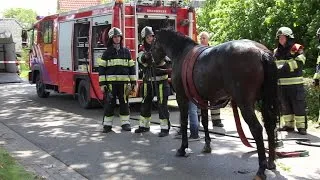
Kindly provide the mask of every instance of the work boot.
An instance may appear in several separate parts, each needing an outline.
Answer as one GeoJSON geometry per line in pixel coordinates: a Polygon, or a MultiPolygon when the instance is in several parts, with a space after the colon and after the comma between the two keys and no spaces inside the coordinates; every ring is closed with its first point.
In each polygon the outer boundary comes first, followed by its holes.
{"type": "Polygon", "coordinates": [[[150,131],[150,128],[142,127],[139,126],[139,128],[135,130],[135,133],[142,133],[150,131]]]}
{"type": "Polygon", "coordinates": [[[298,128],[298,133],[302,135],[307,135],[307,132],[305,128],[298,128]]]}
{"type": "Polygon", "coordinates": [[[158,135],[158,137],[164,137],[169,135],[169,130],[165,129],[161,129],[161,131],[158,135]]]}
{"type": "Polygon", "coordinates": [[[131,127],[130,124],[124,124],[120,127],[122,127],[122,130],[127,131],[131,131],[131,127]]]}
{"type": "Polygon", "coordinates": [[[294,128],[292,127],[287,126],[283,126],[283,127],[278,129],[278,131],[282,131],[293,132],[294,130],[294,128]]]}
{"type": "Polygon", "coordinates": [[[104,125],[103,128],[103,133],[108,133],[112,131],[112,126],[110,126],[104,125]]]}
{"type": "Polygon", "coordinates": [[[224,127],[224,126],[221,121],[221,119],[217,119],[219,120],[212,120],[212,125],[216,127],[224,127]]]}

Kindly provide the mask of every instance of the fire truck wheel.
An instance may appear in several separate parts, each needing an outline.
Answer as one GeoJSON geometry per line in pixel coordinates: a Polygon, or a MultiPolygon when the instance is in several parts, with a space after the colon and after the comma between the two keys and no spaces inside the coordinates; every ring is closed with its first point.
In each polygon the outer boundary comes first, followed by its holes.
{"type": "Polygon", "coordinates": [[[47,92],[45,89],[45,85],[41,79],[40,75],[37,75],[36,78],[36,88],[38,97],[43,98],[47,98],[50,94],[50,92],[47,92]]]}
{"type": "Polygon", "coordinates": [[[90,96],[89,85],[89,83],[87,81],[83,80],[81,80],[78,86],[78,101],[81,107],[87,109],[92,107],[92,100],[90,96]]]}

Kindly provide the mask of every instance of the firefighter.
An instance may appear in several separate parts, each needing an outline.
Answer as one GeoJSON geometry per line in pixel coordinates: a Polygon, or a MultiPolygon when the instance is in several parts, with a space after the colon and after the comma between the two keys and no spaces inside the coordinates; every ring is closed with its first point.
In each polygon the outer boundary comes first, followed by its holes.
{"type": "Polygon", "coordinates": [[[290,28],[286,27],[282,27],[277,30],[276,37],[278,41],[278,46],[274,51],[274,55],[276,59],[276,62],[279,74],[279,78],[278,83],[280,87],[281,117],[280,118],[281,124],[280,131],[294,131],[295,125],[297,129],[299,134],[306,135],[307,131],[306,130],[307,124],[305,117],[306,113],[305,109],[306,105],[305,98],[305,91],[303,83],[302,70],[306,60],[303,50],[303,46],[299,44],[295,43],[293,32],[290,28]]]}
{"type": "MultiPolygon", "coordinates": [[[[211,119],[212,121],[212,125],[218,127],[224,127],[223,123],[221,122],[220,113],[220,109],[217,109],[213,110],[208,110],[208,119],[211,119]]],[[[209,34],[206,32],[202,32],[199,34],[200,38],[200,42],[202,45],[209,46],[209,34]]]]}
{"type": "Polygon", "coordinates": [[[103,132],[107,133],[111,131],[116,103],[116,98],[118,98],[120,106],[120,117],[122,130],[127,131],[131,131],[131,128],[129,118],[129,111],[128,98],[130,90],[132,90],[136,84],[135,66],[134,62],[131,58],[130,50],[122,46],[123,37],[120,29],[115,27],[114,27],[109,30],[108,35],[107,49],[99,60],[99,84],[101,89],[105,96],[104,114],[103,121],[103,132]]]}
{"type": "MultiPolygon", "coordinates": [[[[316,71],[314,75],[314,85],[317,87],[319,87],[320,73],[320,45],[318,46],[319,52],[316,65],[316,71]]],[[[316,35],[318,39],[318,40],[320,44],[320,27],[317,31],[316,35]]],[[[319,115],[318,120],[320,126],[320,108],[319,110],[319,115]]],[[[319,104],[320,102],[320,94],[319,96],[319,104]]]]}
{"type": "Polygon", "coordinates": [[[151,110],[153,98],[157,94],[159,116],[160,122],[161,132],[157,135],[160,137],[168,136],[169,134],[170,125],[168,105],[167,105],[170,88],[168,81],[168,71],[165,70],[168,69],[167,59],[164,59],[161,63],[156,65],[152,63],[151,51],[151,44],[154,38],[154,33],[151,27],[147,26],[142,29],[141,34],[143,41],[143,45],[140,47],[138,57],[138,62],[142,65],[143,69],[143,98],[141,106],[141,110],[139,124],[139,128],[135,130],[135,133],[142,133],[150,131],[151,110]]]}

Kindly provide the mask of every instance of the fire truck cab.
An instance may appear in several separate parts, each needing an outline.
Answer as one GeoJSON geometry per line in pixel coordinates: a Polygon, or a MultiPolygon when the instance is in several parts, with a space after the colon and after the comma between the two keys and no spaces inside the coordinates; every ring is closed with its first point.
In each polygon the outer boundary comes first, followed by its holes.
{"type": "MultiPolygon", "coordinates": [[[[30,51],[30,63],[29,82],[36,84],[37,95],[42,98],[47,98],[52,91],[60,93],[72,94],[77,96],[80,106],[84,108],[90,108],[96,100],[103,100],[103,94],[100,89],[99,84],[98,65],[97,60],[103,53],[106,49],[105,45],[107,41],[109,28],[116,27],[121,29],[123,33],[123,45],[130,50],[133,60],[137,60],[138,48],[142,42],[140,33],[143,27],[147,26],[151,26],[155,32],[161,28],[170,27],[196,40],[196,26],[194,9],[190,7],[183,7],[180,2],[173,0],[168,1],[150,0],[140,0],[135,2],[125,3],[118,1],[68,12],[47,16],[40,19],[33,27],[32,47],[30,51]]],[[[140,87],[142,83],[142,75],[139,70],[138,62],[136,61],[136,70],[138,79],[136,93],[131,95],[130,102],[134,102],[141,101],[140,87]]]]}

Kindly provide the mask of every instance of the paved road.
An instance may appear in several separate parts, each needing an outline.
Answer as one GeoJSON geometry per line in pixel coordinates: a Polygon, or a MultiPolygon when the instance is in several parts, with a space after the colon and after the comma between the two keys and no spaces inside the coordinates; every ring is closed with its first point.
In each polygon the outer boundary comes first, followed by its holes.
{"type": "MultiPolygon", "coordinates": [[[[209,179],[224,180],[235,179],[239,180],[252,179],[257,169],[257,153],[252,149],[244,147],[238,139],[220,136],[212,134],[212,144],[213,152],[209,154],[201,154],[201,150],[204,144],[204,140],[188,143],[193,153],[187,158],[175,158],[175,153],[180,144],[180,140],[172,138],[176,130],[172,128],[169,137],[158,138],[159,125],[153,124],[150,132],[143,135],[133,133],[134,129],[130,132],[121,132],[120,123],[118,117],[114,122],[114,132],[107,134],[101,133],[101,119],[102,109],[82,110],[72,96],[55,94],[46,99],[41,99],[37,97],[34,86],[27,84],[14,84],[0,85],[0,100],[1,104],[0,111],[0,120],[2,124],[30,143],[34,145],[49,156],[61,161],[69,170],[76,171],[80,177],[90,179],[209,179]]],[[[285,147],[292,150],[305,149],[310,150],[310,157],[283,159],[277,161],[278,168],[276,172],[267,171],[269,179],[320,179],[319,148],[300,146],[291,141],[285,143],[285,147]]],[[[231,134],[236,134],[234,123],[228,109],[222,111],[223,118],[230,120],[223,120],[227,128],[214,130],[231,134]]],[[[20,152],[18,145],[16,150],[10,149],[20,161],[29,161],[27,158],[36,152],[20,152]]],[[[178,124],[179,113],[171,108],[171,119],[174,125],[178,124]]],[[[138,118],[139,114],[137,105],[132,105],[131,110],[132,117],[138,118]]],[[[31,159],[35,163],[43,161],[45,154],[31,159]]],[[[319,134],[313,133],[309,138],[319,142],[319,134]]],[[[0,135],[0,140],[10,145],[10,138],[4,138],[0,135]]],[[[46,161],[39,165],[49,169],[50,163],[46,161]]],[[[153,115],[153,121],[157,122],[157,116],[156,111],[153,115]]],[[[138,123],[132,120],[132,125],[136,128],[138,123]]],[[[298,136],[295,134],[284,135],[283,137],[298,136]]]]}

